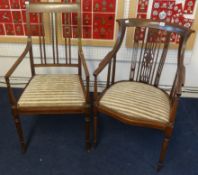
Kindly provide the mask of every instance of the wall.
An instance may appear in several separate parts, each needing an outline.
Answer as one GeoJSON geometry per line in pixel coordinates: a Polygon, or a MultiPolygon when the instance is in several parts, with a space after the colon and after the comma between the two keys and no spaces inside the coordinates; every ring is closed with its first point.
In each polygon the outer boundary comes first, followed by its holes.
{"type": "MultiPolygon", "coordinates": [[[[194,91],[198,93],[198,77],[197,79],[198,73],[198,35],[196,38],[194,49],[191,51],[187,51],[186,54],[186,59],[185,63],[186,67],[186,77],[185,88],[183,89],[194,91]]],[[[0,46],[0,86],[4,85],[4,81],[3,77],[6,72],[23,50],[25,46],[24,44],[19,44],[1,43],[0,46]]],[[[101,59],[110,51],[111,47],[84,47],[84,53],[86,58],[88,62],[88,66],[90,70],[91,75],[101,59]]],[[[165,66],[166,74],[167,75],[162,77],[162,79],[159,84],[167,86],[169,85],[171,81],[169,78],[174,72],[175,68],[175,63],[174,58],[176,54],[173,50],[170,55],[170,59],[166,65],[165,66]],[[164,77],[169,77],[167,78],[164,77]]],[[[123,45],[119,54],[117,58],[118,58],[118,67],[124,66],[128,66],[130,62],[130,57],[131,49],[126,48],[125,45],[123,45]]],[[[28,66],[29,68],[29,62],[27,58],[22,64],[19,70],[18,69],[15,75],[14,75],[17,79],[17,81],[22,82],[25,80],[25,77],[29,77],[30,75],[29,71],[24,72],[25,69],[26,71],[28,66]]],[[[129,0],[125,0],[125,9],[128,9],[129,4],[129,0]]],[[[119,74],[120,77],[124,75],[123,69],[121,67],[120,71],[121,70],[119,74]]],[[[127,17],[128,15],[128,11],[125,11],[125,15],[123,16],[127,17]]],[[[75,46],[71,49],[76,50],[75,46]]],[[[100,80],[104,80],[103,76],[100,80]]],[[[56,70],[51,70],[54,71],[56,70]]]]}

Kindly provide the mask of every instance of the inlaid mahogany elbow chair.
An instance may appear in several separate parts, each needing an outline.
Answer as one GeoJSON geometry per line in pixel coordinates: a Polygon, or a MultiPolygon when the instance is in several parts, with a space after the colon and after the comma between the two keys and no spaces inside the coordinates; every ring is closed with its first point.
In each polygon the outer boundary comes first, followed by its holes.
{"type": "Polygon", "coordinates": [[[80,0],[77,0],[76,3],[49,2],[33,3],[26,2],[26,13],[28,37],[27,42],[27,46],[21,55],[10,69],[5,76],[11,104],[13,117],[23,153],[26,151],[26,145],[19,115],[56,114],[72,114],[74,113],[85,114],[86,138],[86,149],[90,150],[90,129],[89,90],[89,73],[84,56],[81,44],[81,4],[80,0]],[[22,93],[19,99],[15,98],[11,87],[10,78],[27,54],[29,54],[30,60],[31,74],[32,76],[26,87],[22,93]],[[42,74],[38,74],[38,68],[44,68],[48,69],[53,67],[64,72],[69,69],[75,69],[73,73],[42,74]],[[31,25],[30,20],[30,12],[36,14],[39,21],[38,32],[40,33],[35,33],[34,26],[31,25]],[[75,39],[71,39],[72,34],[71,21],[71,15],[76,13],[76,23],[77,35],[75,39]],[[76,55],[73,51],[71,47],[72,42],[77,43],[76,55]],[[37,55],[37,60],[33,55],[33,49],[35,49],[37,55]],[[58,20],[62,23],[61,30],[58,30],[58,25],[61,25],[58,20]],[[83,79],[86,81],[84,86],[83,79]]]}
{"type": "MultiPolygon", "coordinates": [[[[164,132],[164,139],[162,144],[160,156],[157,168],[158,170],[162,167],[169,142],[173,130],[179,98],[181,94],[181,89],[184,82],[185,73],[184,60],[184,54],[186,43],[190,35],[193,31],[189,29],[175,25],[161,22],[155,22],[150,20],[132,19],[118,19],[119,30],[116,42],[112,50],[103,59],[94,73],[95,80],[94,91],[94,97],[95,101],[94,110],[94,144],[97,145],[97,127],[98,121],[97,116],[99,112],[103,113],[126,124],[159,129],[164,132]],[[125,35],[126,29],[132,29],[134,34],[130,36],[133,44],[131,65],[129,67],[129,75],[126,80],[120,81],[116,80],[116,56],[119,51],[125,35]],[[167,53],[171,44],[171,37],[173,33],[181,37],[176,49],[178,54],[176,60],[177,62],[176,67],[176,71],[174,76],[171,90],[169,94],[159,87],[160,77],[164,70],[164,65],[167,60],[167,53]],[[106,75],[107,77],[106,85],[102,93],[98,93],[98,76],[103,72],[102,76],[106,75]],[[139,34],[141,29],[145,32],[143,37],[141,38],[139,34]]],[[[126,67],[120,71],[125,75],[126,67]]]]}

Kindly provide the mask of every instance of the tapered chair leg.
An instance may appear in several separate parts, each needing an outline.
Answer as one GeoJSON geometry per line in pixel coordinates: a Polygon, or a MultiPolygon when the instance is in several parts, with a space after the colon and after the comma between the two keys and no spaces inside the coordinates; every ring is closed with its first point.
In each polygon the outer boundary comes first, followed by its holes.
{"type": "Polygon", "coordinates": [[[86,150],[89,152],[91,148],[90,137],[90,113],[87,109],[85,119],[85,121],[86,136],[86,150]]]}
{"type": "Polygon", "coordinates": [[[166,154],[167,150],[170,140],[172,133],[173,127],[170,127],[166,129],[165,133],[165,137],[163,141],[161,151],[160,156],[157,167],[157,171],[159,172],[162,168],[163,167],[166,154]]]}
{"type": "Polygon", "coordinates": [[[98,107],[94,106],[94,147],[96,147],[97,143],[97,132],[98,122],[97,113],[98,115],[97,109],[97,108],[98,107]]]}
{"type": "Polygon", "coordinates": [[[26,151],[27,146],[26,145],[24,137],[23,130],[22,128],[20,119],[18,115],[16,114],[13,115],[13,116],[15,124],[15,125],[19,139],[21,147],[22,153],[25,153],[26,151]]]}

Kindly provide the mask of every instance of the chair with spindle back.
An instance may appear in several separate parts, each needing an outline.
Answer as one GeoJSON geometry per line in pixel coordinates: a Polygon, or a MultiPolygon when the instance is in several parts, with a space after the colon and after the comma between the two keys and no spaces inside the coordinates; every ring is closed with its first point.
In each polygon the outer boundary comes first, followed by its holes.
{"type": "MultiPolygon", "coordinates": [[[[95,79],[94,92],[95,105],[94,106],[94,144],[97,145],[97,125],[98,121],[97,116],[99,112],[103,113],[126,124],[158,129],[163,131],[165,136],[162,145],[159,161],[157,168],[158,170],[162,167],[170,138],[171,137],[175,120],[178,101],[181,94],[181,89],[184,82],[185,70],[184,63],[184,54],[186,43],[190,35],[193,31],[189,29],[175,25],[148,20],[134,19],[119,19],[117,21],[119,25],[119,31],[116,42],[113,48],[100,63],[94,74],[95,79]],[[171,39],[174,34],[181,38],[178,43],[174,46],[178,54],[176,60],[176,70],[172,78],[170,78],[172,86],[169,94],[159,87],[160,77],[165,77],[167,73],[164,65],[167,61],[168,53],[171,49],[169,49],[172,44],[172,40],[171,39]],[[125,35],[126,29],[133,30],[132,38],[130,38],[133,42],[133,46],[131,55],[131,64],[123,69],[122,65],[116,64],[116,55],[118,54],[125,35]],[[106,85],[102,93],[98,94],[98,80],[100,80],[100,75],[102,79],[106,75],[107,77],[106,85]],[[124,75],[128,75],[124,80],[120,78],[120,74],[124,75]]],[[[120,55],[123,57],[126,55],[120,55]]]]}
{"type": "Polygon", "coordinates": [[[86,149],[90,150],[90,140],[89,136],[90,128],[89,87],[89,73],[84,56],[81,44],[81,1],[77,0],[75,3],[71,2],[38,2],[34,3],[26,2],[26,9],[27,31],[28,36],[26,48],[21,55],[10,69],[5,76],[10,100],[12,107],[13,116],[20,142],[23,153],[26,151],[26,145],[19,115],[56,114],[70,114],[77,113],[85,115],[86,149]],[[16,69],[24,59],[27,54],[29,54],[30,60],[30,68],[32,77],[18,99],[15,97],[11,86],[10,79],[16,69]],[[71,18],[72,14],[76,14],[76,25],[75,23],[76,31],[75,38],[72,29],[72,22],[71,18]],[[38,21],[38,25],[32,24],[31,21],[31,15],[34,15],[34,20],[38,21]],[[71,44],[76,44],[77,46],[72,47],[71,44]],[[51,68],[56,68],[54,73],[51,68]],[[61,25],[61,30],[57,27],[61,25]],[[42,71],[38,70],[42,67],[42,71]]]}

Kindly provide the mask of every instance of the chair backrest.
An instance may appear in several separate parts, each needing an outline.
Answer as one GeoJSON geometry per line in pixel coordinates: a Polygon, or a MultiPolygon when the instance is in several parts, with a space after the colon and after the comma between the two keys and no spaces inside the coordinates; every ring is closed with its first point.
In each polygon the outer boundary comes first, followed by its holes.
{"type": "MultiPolygon", "coordinates": [[[[173,83],[172,94],[179,87],[173,87],[179,84],[176,82],[179,81],[181,86],[184,82],[183,72],[185,71],[183,66],[185,45],[188,38],[192,32],[192,30],[172,24],[167,24],[167,23],[148,20],[136,19],[119,19],[117,21],[119,25],[119,30],[116,43],[115,44],[112,53],[113,57],[115,58],[123,41],[126,31],[126,29],[133,30],[132,34],[130,39],[133,41],[133,44],[131,56],[131,63],[130,67],[129,80],[141,82],[153,85],[158,87],[160,79],[164,66],[164,65],[167,60],[167,53],[171,50],[170,47],[172,44],[172,40],[173,36],[177,36],[178,39],[173,48],[177,50],[177,58],[175,58],[177,65],[177,69],[175,74],[173,78],[173,83]]],[[[108,70],[107,83],[107,87],[116,80],[115,67],[115,63],[111,64],[113,62],[117,59],[112,59],[112,61],[109,66],[108,70]]],[[[122,55],[123,57],[126,55],[122,55]]]]}
{"type": "Polygon", "coordinates": [[[73,1],[64,0],[61,2],[26,2],[26,12],[27,28],[27,32],[29,40],[32,44],[32,50],[30,54],[32,70],[36,67],[75,67],[79,68],[80,66],[78,55],[78,49],[81,48],[81,4],[80,0],[76,0],[74,4],[73,1]],[[71,48],[72,43],[78,46],[78,48],[71,48]],[[77,52],[72,52],[72,49],[73,49],[77,52]],[[37,25],[34,24],[36,21],[37,25]]]}

